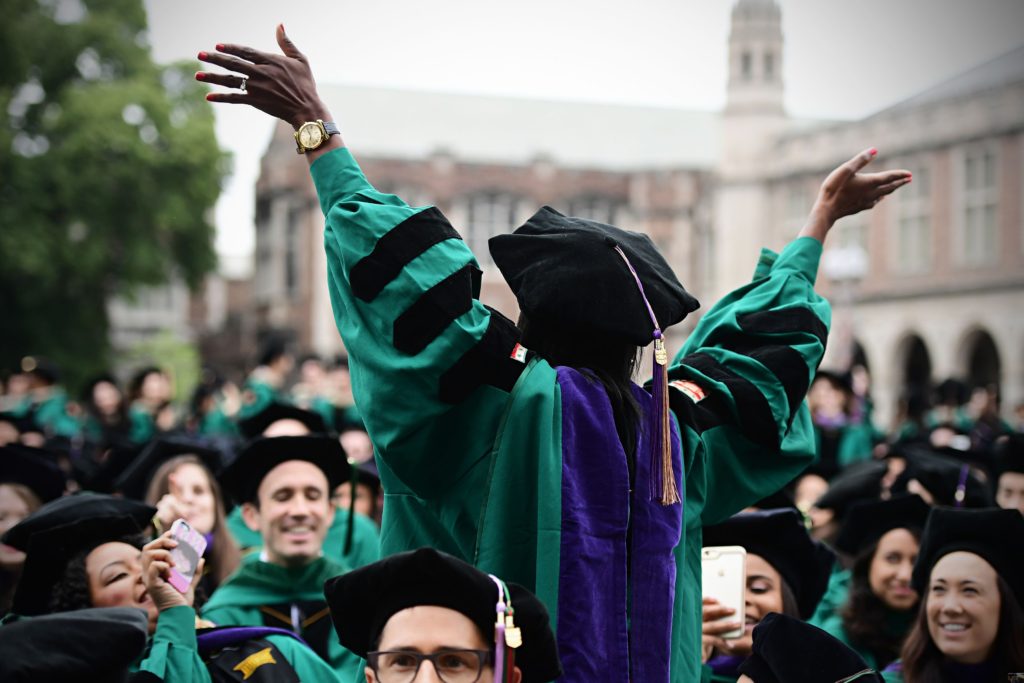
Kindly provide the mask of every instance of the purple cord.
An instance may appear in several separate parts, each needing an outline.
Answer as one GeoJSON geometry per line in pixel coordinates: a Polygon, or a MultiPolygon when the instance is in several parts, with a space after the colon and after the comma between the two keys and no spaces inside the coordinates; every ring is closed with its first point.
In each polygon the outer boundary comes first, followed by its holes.
{"type": "Polygon", "coordinates": [[[489,575],[496,585],[498,589],[498,601],[496,605],[495,657],[494,674],[496,682],[503,683],[505,679],[504,674],[504,656],[505,624],[504,615],[506,611],[506,606],[504,600],[504,589],[500,580],[495,575],[489,575]]]}
{"type": "Polygon", "coordinates": [[[646,295],[641,281],[637,273],[625,253],[617,244],[614,248],[624,261],[635,280],[644,303],[647,309],[650,318],[655,328],[653,338],[658,339],[662,337],[661,329],[651,305],[646,295]]]}
{"type": "Polygon", "coordinates": [[[965,464],[961,468],[958,482],[955,494],[955,503],[954,505],[957,509],[963,507],[966,495],[966,488],[969,471],[969,466],[965,464]]]}

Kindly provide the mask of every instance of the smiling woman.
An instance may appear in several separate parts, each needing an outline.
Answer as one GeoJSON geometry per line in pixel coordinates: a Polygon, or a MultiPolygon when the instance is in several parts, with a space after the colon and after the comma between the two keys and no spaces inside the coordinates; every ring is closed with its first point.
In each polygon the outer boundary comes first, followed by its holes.
{"type": "Polygon", "coordinates": [[[887,681],[958,683],[977,680],[1007,681],[1007,673],[1024,671],[1024,578],[1020,569],[1024,555],[1024,518],[1014,510],[961,510],[936,508],[931,514],[922,539],[921,550],[914,572],[914,586],[925,597],[916,622],[903,650],[903,659],[885,671],[887,681]]]}

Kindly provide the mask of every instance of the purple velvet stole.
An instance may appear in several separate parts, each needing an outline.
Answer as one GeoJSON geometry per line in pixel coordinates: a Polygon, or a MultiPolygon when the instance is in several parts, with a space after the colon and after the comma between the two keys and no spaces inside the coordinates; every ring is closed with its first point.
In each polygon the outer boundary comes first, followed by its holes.
{"type": "MultiPolygon", "coordinates": [[[[638,438],[634,492],[630,492],[626,456],[618,437],[609,400],[601,384],[570,368],[558,367],[557,373],[562,403],[562,519],[558,605],[558,648],[565,673],[562,682],[615,683],[627,682],[668,683],[676,569],[673,551],[680,538],[682,523],[682,504],[663,506],[649,499],[650,443],[645,433],[638,438]],[[631,525],[631,547],[627,553],[626,538],[631,525]]],[[[682,482],[679,434],[673,423],[672,445],[676,482],[682,482]]],[[[633,390],[644,414],[652,408],[653,398],[637,386],[633,390]]]]}
{"type": "Polygon", "coordinates": [[[723,677],[739,678],[738,666],[745,661],[746,657],[731,655],[719,655],[710,659],[707,663],[707,665],[715,675],[723,677]]]}

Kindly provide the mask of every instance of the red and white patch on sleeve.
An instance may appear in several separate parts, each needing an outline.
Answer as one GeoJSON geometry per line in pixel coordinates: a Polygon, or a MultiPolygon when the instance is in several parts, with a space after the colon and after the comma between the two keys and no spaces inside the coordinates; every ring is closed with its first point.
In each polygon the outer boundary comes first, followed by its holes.
{"type": "Polygon", "coordinates": [[[695,403],[698,403],[706,397],[706,392],[698,385],[692,381],[684,380],[674,380],[669,383],[669,386],[681,391],[695,403]]]}
{"type": "Polygon", "coordinates": [[[527,348],[522,346],[520,343],[516,343],[509,357],[521,363],[525,363],[528,351],[527,348]]]}

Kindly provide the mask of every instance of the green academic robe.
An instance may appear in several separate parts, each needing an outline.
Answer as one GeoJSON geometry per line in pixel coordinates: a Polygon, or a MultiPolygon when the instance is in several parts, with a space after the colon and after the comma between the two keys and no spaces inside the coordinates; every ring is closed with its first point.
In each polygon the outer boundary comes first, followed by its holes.
{"type": "MultiPolygon", "coordinates": [[[[168,609],[160,613],[155,631],[141,660],[131,670],[151,672],[166,683],[205,683],[211,681],[206,665],[202,660],[197,649],[195,612],[191,607],[181,606],[168,609]]],[[[270,635],[263,638],[276,647],[295,671],[300,681],[318,683],[333,683],[340,680],[332,669],[311,651],[293,638],[283,635],[270,635]]],[[[351,679],[346,679],[344,683],[350,683],[351,679]]]]}
{"type": "MultiPolygon", "coordinates": [[[[370,185],[346,148],[318,158],[310,168],[324,213],[329,291],[337,325],[347,349],[354,394],[375,447],[385,498],[381,540],[383,555],[429,545],[531,589],[545,603],[558,629],[562,530],[563,438],[561,389],[557,370],[538,357],[523,363],[517,353],[518,332],[512,323],[475,299],[475,257],[437,210],[410,208],[400,198],[378,192],[370,185]]],[[[670,370],[671,379],[692,383],[697,392],[672,391],[672,406],[681,443],[684,500],[681,537],[675,548],[675,586],[670,619],[671,681],[699,681],[701,632],[700,555],[702,526],[719,522],[785,485],[814,459],[813,429],[803,398],[823,353],[830,314],[828,304],[812,291],[822,244],[808,237],[794,241],[779,255],[764,251],[753,282],[729,295],[704,316],[670,370]]],[[[558,645],[603,649],[614,645],[592,639],[566,644],[561,637],[558,645]]],[[[627,672],[604,675],[624,681],[627,672]]]]}
{"type": "Polygon", "coordinates": [[[67,409],[68,400],[65,390],[59,389],[52,389],[46,397],[32,406],[32,413],[34,421],[50,435],[61,436],[71,438],[77,436],[80,430],[80,424],[76,418],[68,414],[67,409]]]}
{"type": "Polygon", "coordinates": [[[323,584],[328,579],[347,572],[349,568],[324,556],[302,568],[287,568],[261,561],[255,553],[244,558],[238,570],[217,589],[203,608],[202,617],[219,626],[269,626],[288,629],[296,633],[325,660],[342,681],[354,681],[363,670],[362,659],[339,645],[323,593],[323,584]]]}
{"type": "MultiPolygon", "coordinates": [[[[833,570],[826,593],[816,609],[815,613],[808,622],[825,631],[859,654],[871,668],[880,669],[880,663],[875,653],[869,649],[853,642],[844,627],[841,613],[847,602],[849,593],[850,571],[837,566],[833,570]]],[[[917,613],[915,610],[900,612],[888,610],[886,621],[886,630],[896,642],[903,639],[911,629],[917,613]]],[[[882,666],[889,664],[885,661],[882,666]]]]}
{"type": "MultiPolygon", "coordinates": [[[[347,533],[349,514],[348,509],[336,508],[334,519],[326,535],[323,547],[324,555],[354,569],[376,561],[381,558],[379,529],[372,520],[361,514],[355,513],[352,543],[349,554],[344,553],[345,538],[347,533]]],[[[245,551],[262,548],[262,538],[259,533],[248,528],[243,520],[240,507],[236,507],[226,517],[227,528],[241,549],[245,551]]]]}

